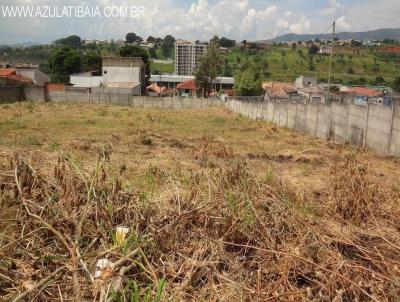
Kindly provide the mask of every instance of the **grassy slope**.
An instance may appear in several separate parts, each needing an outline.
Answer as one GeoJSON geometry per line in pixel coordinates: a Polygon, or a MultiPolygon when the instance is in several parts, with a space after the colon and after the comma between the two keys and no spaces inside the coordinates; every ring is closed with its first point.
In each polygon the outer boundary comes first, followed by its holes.
{"type": "MultiPolygon", "coordinates": [[[[370,81],[375,79],[377,76],[381,76],[386,80],[390,82],[396,77],[400,75],[400,57],[386,58],[376,53],[374,49],[362,48],[358,48],[359,53],[355,52],[351,49],[340,49],[335,55],[333,62],[334,64],[332,74],[333,78],[346,80],[353,79],[357,79],[362,76],[370,81]],[[379,71],[373,71],[375,57],[379,66],[379,71]],[[354,74],[348,74],[350,66],[353,70],[354,74]],[[341,53],[343,53],[344,63],[340,58],[341,53]],[[351,62],[348,55],[352,56],[351,62]]],[[[269,49],[259,52],[261,59],[266,59],[269,65],[268,71],[272,74],[267,80],[292,81],[300,75],[309,75],[318,77],[326,80],[328,76],[329,55],[314,55],[313,58],[315,66],[315,71],[309,71],[309,57],[307,49],[302,49],[304,56],[300,56],[298,49],[293,50],[290,48],[273,47],[269,49]],[[283,68],[284,62],[286,62],[288,69],[283,68]]],[[[236,64],[237,57],[240,57],[243,63],[247,54],[239,49],[234,49],[227,57],[231,64],[236,64]]],[[[254,60],[255,55],[249,55],[250,58],[254,60]]]]}

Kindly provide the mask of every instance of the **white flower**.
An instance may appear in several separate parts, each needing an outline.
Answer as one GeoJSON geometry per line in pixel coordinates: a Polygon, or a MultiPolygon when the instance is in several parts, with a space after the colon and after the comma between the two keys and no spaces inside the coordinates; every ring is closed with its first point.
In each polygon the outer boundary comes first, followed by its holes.
{"type": "Polygon", "coordinates": [[[116,242],[115,242],[117,246],[123,247],[125,243],[126,237],[128,234],[130,230],[128,227],[119,226],[116,230],[116,234],[115,238],[116,242]]]}

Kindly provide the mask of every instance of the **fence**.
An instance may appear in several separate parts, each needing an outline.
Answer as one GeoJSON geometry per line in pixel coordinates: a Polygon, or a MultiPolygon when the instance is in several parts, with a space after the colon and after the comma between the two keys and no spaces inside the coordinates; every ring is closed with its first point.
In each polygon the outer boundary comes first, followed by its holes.
{"type": "Polygon", "coordinates": [[[400,155],[400,105],[399,100],[393,102],[391,108],[376,104],[368,104],[365,106],[360,106],[352,104],[340,104],[336,103],[328,104],[319,104],[292,102],[287,101],[283,102],[273,101],[261,102],[263,101],[253,102],[232,99],[228,101],[227,106],[230,110],[236,112],[253,119],[262,119],[275,123],[280,126],[308,133],[319,138],[326,140],[330,139],[335,141],[346,142],[357,146],[370,148],[382,153],[387,153],[395,155],[400,155]]]}
{"type": "Polygon", "coordinates": [[[138,96],[134,96],[128,93],[105,93],[101,92],[95,93],[89,93],[87,90],[67,90],[60,92],[50,92],[48,95],[48,100],[55,102],[79,102],[93,104],[105,104],[134,107],[153,108],[176,109],[202,109],[212,107],[222,107],[224,102],[218,98],[210,98],[206,99],[198,98],[176,97],[160,97],[138,96]]]}

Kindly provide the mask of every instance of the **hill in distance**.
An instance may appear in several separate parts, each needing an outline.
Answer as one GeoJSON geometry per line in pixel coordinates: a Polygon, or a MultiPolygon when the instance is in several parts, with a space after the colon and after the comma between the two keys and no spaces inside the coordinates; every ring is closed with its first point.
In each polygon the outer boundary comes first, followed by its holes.
{"type": "MultiPolygon", "coordinates": [[[[382,40],[387,39],[396,40],[400,40],[400,28],[396,29],[391,28],[379,29],[370,31],[360,32],[341,32],[336,34],[339,39],[350,39],[363,41],[364,40],[382,40]]],[[[331,34],[297,34],[292,33],[288,34],[282,35],[267,41],[272,42],[270,41],[278,43],[283,42],[297,41],[314,40],[314,39],[327,40],[331,38],[331,34]]]]}

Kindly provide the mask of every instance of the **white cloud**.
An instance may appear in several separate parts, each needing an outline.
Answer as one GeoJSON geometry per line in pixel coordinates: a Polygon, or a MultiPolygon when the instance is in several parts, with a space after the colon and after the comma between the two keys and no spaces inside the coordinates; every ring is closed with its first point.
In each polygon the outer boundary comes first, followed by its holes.
{"type": "Polygon", "coordinates": [[[329,0],[329,6],[321,11],[321,15],[329,17],[334,16],[338,14],[342,11],[343,11],[343,6],[336,0],[329,0]]]}
{"type": "Polygon", "coordinates": [[[0,42],[5,43],[13,43],[31,40],[38,41],[50,41],[68,34],[79,34],[82,38],[119,39],[124,38],[127,32],[133,31],[145,38],[149,35],[160,37],[171,34],[179,38],[194,40],[207,40],[215,34],[241,40],[245,39],[250,40],[266,39],[289,32],[302,33],[318,32],[325,29],[336,19],[338,30],[368,30],[383,27],[399,27],[398,17],[400,13],[399,0],[367,0],[354,2],[338,0],[328,0],[322,9],[306,0],[297,0],[304,8],[295,10],[292,4],[294,0],[187,0],[183,5],[174,0],[69,0],[67,5],[64,0],[0,0],[1,5],[55,5],[59,6],[68,5],[113,5],[120,6],[141,5],[145,6],[145,17],[137,19],[64,19],[60,20],[40,19],[27,19],[15,20],[0,19],[0,42]]]}
{"type": "Polygon", "coordinates": [[[287,29],[289,27],[289,23],[288,21],[284,19],[280,19],[279,21],[278,19],[277,26],[277,27],[283,29],[287,29]]]}
{"type": "Polygon", "coordinates": [[[310,24],[310,20],[309,20],[304,16],[302,16],[298,23],[291,24],[289,28],[290,28],[290,31],[294,33],[299,34],[307,33],[310,29],[311,25],[310,24]]]}
{"type": "Polygon", "coordinates": [[[343,30],[347,30],[351,28],[351,25],[347,20],[345,16],[343,16],[339,17],[336,21],[337,29],[338,31],[343,30]]]}
{"type": "Polygon", "coordinates": [[[290,18],[293,14],[294,13],[290,11],[286,11],[288,12],[285,12],[284,16],[286,17],[284,18],[290,18]]]}

